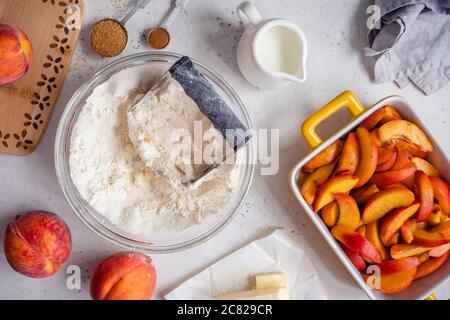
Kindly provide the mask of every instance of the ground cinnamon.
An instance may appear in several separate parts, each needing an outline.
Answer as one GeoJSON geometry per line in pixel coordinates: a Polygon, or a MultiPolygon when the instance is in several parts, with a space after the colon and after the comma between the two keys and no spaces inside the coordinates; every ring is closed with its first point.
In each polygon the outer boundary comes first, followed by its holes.
{"type": "Polygon", "coordinates": [[[166,48],[170,41],[170,35],[166,29],[162,27],[158,27],[150,30],[147,37],[147,40],[150,46],[156,49],[161,49],[166,48]]]}
{"type": "Polygon", "coordinates": [[[110,19],[106,19],[100,21],[96,23],[91,31],[90,36],[90,42],[92,47],[99,55],[107,57],[112,57],[116,56],[122,52],[125,48],[127,44],[128,39],[127,32],[123,26],[118,22],[114,20],[110,19]]]}

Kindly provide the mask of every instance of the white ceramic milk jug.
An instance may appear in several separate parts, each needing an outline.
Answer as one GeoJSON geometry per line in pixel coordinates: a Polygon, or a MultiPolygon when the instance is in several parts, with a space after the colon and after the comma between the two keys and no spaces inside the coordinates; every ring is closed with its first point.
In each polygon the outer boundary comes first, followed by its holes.
{"type": "Polygon", "coordinates": [[[244,77],[251,83],[257,87],[262,88],[277,88],[285,86],[291,83],[304,83],[306,78],[307,41],[303,33],[299,27],[292,22],[285,19],[277,19],[263,20],[258,11],[252,3],[245,1],[238,6],[237,12],[245,28],[237,49],[237,59],[239,67],[244,77]]]}

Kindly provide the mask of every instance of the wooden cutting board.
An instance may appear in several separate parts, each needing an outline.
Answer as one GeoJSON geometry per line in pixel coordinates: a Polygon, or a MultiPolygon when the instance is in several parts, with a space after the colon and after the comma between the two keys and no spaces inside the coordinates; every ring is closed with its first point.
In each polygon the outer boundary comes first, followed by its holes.
{"type": "Polygon", "coordinates": [[[0,88],[0,152],[18,155],[26,155],[30,153],[37,147],[46,128],[64,82],[65,75],[68,70],[84,17],[84,5],[82,0],[0,0],[0,21],[16,27],[24,31],[32,41],[33,52],[31,65],[25,77],[10,86],[0,88]]]}

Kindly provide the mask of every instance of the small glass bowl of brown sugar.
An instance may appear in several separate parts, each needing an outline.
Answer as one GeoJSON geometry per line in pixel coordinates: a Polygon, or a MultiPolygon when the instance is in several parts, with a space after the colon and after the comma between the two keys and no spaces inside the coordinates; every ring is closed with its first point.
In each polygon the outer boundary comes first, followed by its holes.
{"type": "Polygon", "coordinates": [[[128,41],[128,34],[125,28],[122,23],[114,19],[107,18],[97,22],[92,29],[90,33],[90,42],[91,46],[95,52],[102,56],[107,57],[114,57],[118,55],[126,48],[128,41]]]}

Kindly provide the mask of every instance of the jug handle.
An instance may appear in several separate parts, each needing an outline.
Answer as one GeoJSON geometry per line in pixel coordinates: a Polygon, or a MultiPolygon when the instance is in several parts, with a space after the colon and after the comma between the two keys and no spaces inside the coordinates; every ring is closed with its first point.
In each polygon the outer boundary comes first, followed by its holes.
{"type": "Polygon", "coordinates": [[[256,8],[251,2],[247,1],[246,1],[244,2],[243,2],[238,6],[236,10],[242,23],[246,27],[259,24],[263,19],[262,18],[260,14],[256,8]]]}
{"type": "Polygon", "coordinates": [[[323,121],[340,109],[346,107],[352,114],[354,119],[366,111],[360,102],[353,92],[349,91],[345,91],[335,98],[330,102],[308,118],[304,122],[302,126],[301,131],[306,141],[311,148],[314,149],[321,145],[322,141],[316,132],[316,127],[323,121]]]}

